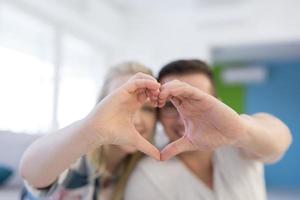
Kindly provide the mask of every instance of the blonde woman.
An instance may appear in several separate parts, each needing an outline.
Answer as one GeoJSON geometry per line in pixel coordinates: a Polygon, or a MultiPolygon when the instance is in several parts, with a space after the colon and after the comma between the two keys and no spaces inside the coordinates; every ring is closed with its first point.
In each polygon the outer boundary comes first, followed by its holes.
{"type": "Polygon", "coordinates": [[[131,62],[121,64],[111,69],[106,77],[105,83],[97,105],[85,118],[40,139],[31,145],[26,151],[23,156],[20,167],[20,171],[25,181],[26,187],[29,192],[26,198],[31,199],[47,198],[52,199],[87,199],[92,200],[103,199],[122,200],[126,183],[129,176],[142,156],[141,151],[158,160],[160,159],[160,152],[147,141],[151,141],[155,130],[156,118],[156,107],[160,84],[153,78],[150,70],[141,64],[131,62]]]}

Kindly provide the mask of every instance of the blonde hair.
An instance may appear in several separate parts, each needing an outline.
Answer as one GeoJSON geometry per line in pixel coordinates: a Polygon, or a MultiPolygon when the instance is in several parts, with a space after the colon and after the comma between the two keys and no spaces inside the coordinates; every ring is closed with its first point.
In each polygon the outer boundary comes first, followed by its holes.
{"type": "MultiPolygon", "coordinates": [[[[141,64],[136,62],[126,62],[116,65],[109,70],[107,74],[100,94],[97,102],[100,102],[104,97],[108,95],[109,91],[109,87],[112,81],[117,78],[121,76],[128,75],[134,75],[135,73],[142,72],[147,74],[152,75],[152,71],[148,68],[141,64]]],[[[140,159],[141,159],[143,154],[141,152],[137,152],[132,154],[127,155],[121,163],[119,167],[121,174],[117,179],[115,187],[112,198],[112,200],[122,200],[124,195],[124,191],[129,177],[132,172],[140,159]]],[[[107,170],[107,162],[109,158],[107,156],[107,150],[110,146],[102,146],[90,153],[89,157],[96,170],[96,173],[101,176],[106,176],[109,174],[107,170]]]]}

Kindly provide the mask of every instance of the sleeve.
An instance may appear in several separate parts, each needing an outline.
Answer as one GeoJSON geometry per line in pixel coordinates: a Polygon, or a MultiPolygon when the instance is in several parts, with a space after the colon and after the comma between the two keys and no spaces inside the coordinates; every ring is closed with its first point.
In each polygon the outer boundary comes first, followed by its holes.
{"type": "Polygon", "coordinates": [[[85,157],[81,157],[83,158],[78,159],[76,163],[72,165],[69,169],[65,170],[58,178],[55,182],[48,187],[44,188],[36,188],[31,185],[25,180],[24,181],[27,192],[32,196],[38,198],[44,198],[51,197],[65,190],[75,190],[81,188],[83,188],[89,185],[89,172],[85,157]]]}
{"type": "Polygon", "coordinates": [[[237,174],[237,172],[245,173],[254,175],[255,174],[263,175],[263,163],[259,161],[253,160],[245,157],[239,148],[229,147],[222,147],[224,148],[220,148],[217,152],[217,157],[219,162],[222,166],[223,169],[228,173],[228,172],[232,172],[233,174],[237,174]]]}
{"type": "MultiPolygon", "coordinates": [[[[258,161],[246,158],[241,152],[240,149],[232,147],[224,147],[218,151],[217,160],[219,166],[217,171],[218,171],[223,179],[228,185],[224,187],[224,185],[219,185],[220,190],[226,189],[231,191],[231,196],[234,195],[238,197],[235,199],[248,199],[249,196],[252,199],[266,199],[265,189],[264,172],[264,164],[258,161]]],[[[228,192],[224,192],[224,194],[228,192]]]]}

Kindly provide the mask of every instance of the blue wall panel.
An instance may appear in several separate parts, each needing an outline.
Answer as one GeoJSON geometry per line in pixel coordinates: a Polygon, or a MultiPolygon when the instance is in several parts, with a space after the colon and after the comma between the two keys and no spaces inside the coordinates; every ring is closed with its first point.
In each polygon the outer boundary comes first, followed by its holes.
{"type": "Polygon", "coordinates": [[[278,117],[288,124],[293,134],[293,144],[282,161],[274,165],[266,166],[266,181],[268,188],[296,188],[300,189],[300,60],[292,61],[280,61],[276,62],[254,63],[265,66],[269,72],[268,79],[262,84],[252,84],[247,86],[246,99],[246,112],[250,114],[263,111],[271,113],[278,117]]]}

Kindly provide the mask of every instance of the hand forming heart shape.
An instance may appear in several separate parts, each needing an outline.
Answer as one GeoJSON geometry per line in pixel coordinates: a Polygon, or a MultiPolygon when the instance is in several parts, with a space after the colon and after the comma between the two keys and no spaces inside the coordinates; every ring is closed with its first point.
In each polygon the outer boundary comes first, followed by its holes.
{"type": "Polygon", "coordinates": [[[87,117],[93,133],[97,134],[102,144],[130,145],[158,160],[166,160],[184,151],[203,150],[212,150],[220,146],[228,144],[233,144],[246,134],[246,127],[241,117],[232,109],[214,97],[184,82],[176,80],[168,82],[161,86],[152,76],[141,73],[138,73],[127,81],[126,83],[99,103],[96,108],[87,117]],[[169,144],[161,152],[139,134],[133,124],[133,115],[144,103],[148,98],[153,106],[163,107],[168,100],[172,102],[176,108],[184,123],[185,128],[184,135],[180,139],[169,144]]]}
{"type": "Polygon", "coordinates": [[[239,115],[239,114],[216,98],[184,82],[174,80],[164,84],[161,88],[161,91],[159,97],[159,107],[163,107],[167,100],[170,100],[176,108],[184,124],[184,135],[179,139],[171,143],[164,148],[161,153],[161,160],[166,160],[184,151],[203,150],[213,150],[221,146],[235,143],[246,135],[246,126],[244,120],[239,115]]]}

